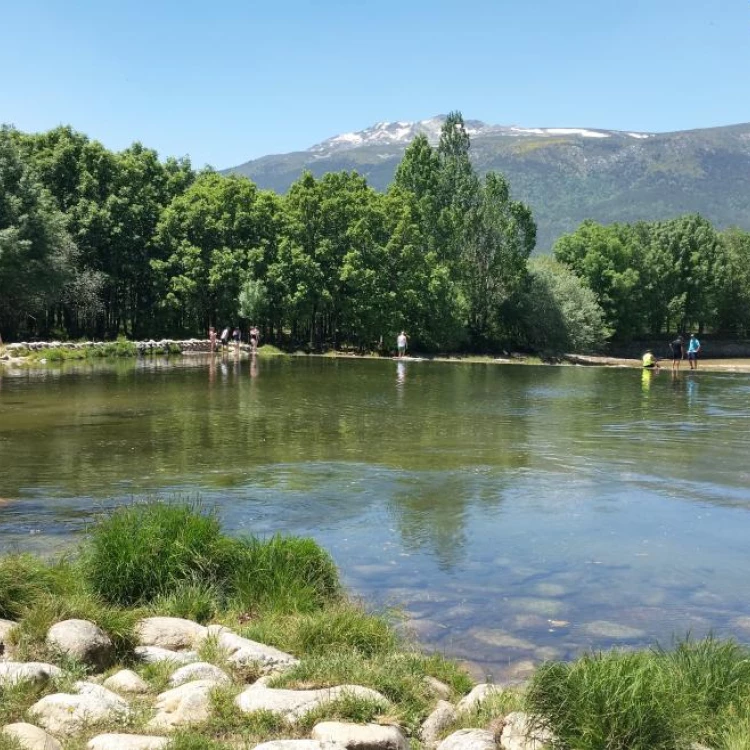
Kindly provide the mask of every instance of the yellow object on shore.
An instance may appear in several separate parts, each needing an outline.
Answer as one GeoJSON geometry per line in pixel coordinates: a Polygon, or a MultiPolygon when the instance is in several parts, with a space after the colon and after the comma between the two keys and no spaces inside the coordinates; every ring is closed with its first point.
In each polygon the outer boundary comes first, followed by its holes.
{"type": "Polygon", "coordinates": [[[656,366],[656,360],[654,356],[651,352],[647,352],[643,355],[642,364],[643,368],[651,368],[656,366]]]}

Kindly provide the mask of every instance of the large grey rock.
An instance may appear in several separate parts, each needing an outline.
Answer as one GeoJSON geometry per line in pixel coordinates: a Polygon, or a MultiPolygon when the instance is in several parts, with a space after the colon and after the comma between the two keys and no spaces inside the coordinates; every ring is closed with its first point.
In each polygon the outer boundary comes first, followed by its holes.
{"type": "Polygon", "coordinates": [[[134,650],[136,658],[145,663],[156,663],[165,661],[169,661],[177,665],[192,663],[199,660],[198,654],[194,651],[175,651],[154,646],[138,646],[134,650]]]}
{"type": "Polygon", "coordinates": [[[437,703],[436,707],[423,723],[420,730],[420,736],[423,743],[429,747],[435,747],[438,743],[441,734],[455,719],[457,715],[455,708],[451,703],[442,700],[437,703]]]}
{"type": "Polygon", "coordinates": [[[87,744],[87,750],[159,750],[167,745],[170,740],[166,737],[122,734],[111,734],[101,734],[91,739],[87,744]]]}
{"type": "Polygon", "coordinates": [[[330,721],[316,724],[311,734],[312,739],[339,743],[349,750],[408,750],[409,743],[399,728],[395,726],[387,726],[375,724],[357,724],[344,722],[330,721]]]}
{"type": "Polygon", "coordinates": [[[7,735],[16,739],[20,745],[25,750],[62,750],[62,746],[59,741],[40,728],[28,723],[17,723],[4,726],[2,732],[7,735]]]}
{"type": "Polygon", "coordinates": [[[217,645],[227,654],[229,662],[238,666],[244,666],[257,665],[264,672],[276,671],[296,665],[299,661],[294,656],[267,645],[256,642],[238,635],[221,626],[209,626],[207,636],[216,638],[217,645]]]}
{"type": "Polygon", "coordinates": [[[48,631],[46,640],[48,647],[56,651],[74,658],[82,663],[102,669],[107,667],[112,661],[114,657],[114,646],[108,635],[94,623],[86,620],[70,619],[55,624],[48,631]]]}
{"type": "Polygon", "coordinates": [[[150,617],[139,621],[136,630],[140,646],[153,646],[171,650],[190,649],[195,649],[202,641],[206,637],[207,631],[206,627],[190,620],[172,617],[150,617]]]}
{"type": "Polygon", "coordinates": [[[231,678],[224,671],[212,664],[205,662],[196,662],[179,668],[170,677],[170,685],[174,686],[178,686],[188,682],[199,680],[213,680],[218,684],[225,684],[231,682],[231,678]]]}
{"type": "Polygon", "coordinates": [[[119,693],[143,694],[149,692],[149,684],[136,673],[131,670],[124,669],[111,676],[102,683],[104,687],[119,693]]]}
{"type": "Polygon", "coordinates": [[[438,750],[496,750],[496,744],[492,732],[480,729],[464,729],[453,733],[443,740],[438,746],[438,750]]]}
{"type": "Polygon", "coordinates": [[[0,619],[0,656],[7,656],[11,650],[8,641],[11,631],[15,628],[17,623],[9,620],[0,619]]]}
{"type": "Polygon", "coordinates": [[[449,700],[451,696],[452,692],[451,688],[446,684],[436,678],[430,676],[425,677],[425,682],[432,692],[441,700],[449,700]]]}
{"type": "Polygon", "coordinates": [[[456,708],[459,713],[473,709],[489,697],[502,692],[502,688],[497,685],[484,683],[475,686],[466,696],[459,701],[456,708]]]}
{"type": "Polygon", "coordinates": [[[157,696],[156,704],[157,714],[147,725],[148,729],[167,730],[202,722],[209,718],[210,708],[210,697],[211,691],[220,684],[213,680],[197,680],[169,690],[157,696]]]}
{"type": "Polygon", "coordinates": [[[362,686],[347,685],[311,690],[293,690],[268,688],[264,684],[257,682],[236,697],[235,702],[242,712],[251,712],[264,710],[280,714],[288,721],[293,723],[320,706],[347,695],[374,700],[381,702],[385,708],[389,703],[385,697],[376,691],[362,686]]]}
{"type": "Polygon", "coordinates": [[[338,743],[308,739],[300,740],[276,740],[263,743],[255,746],[254,750],[346,750],[345,746],[338,743]]]}
{"type": "Polygon", "coordinates": [[[56,676],[60,675],[62,672],[59,668],[53,665],[40,662],[0,662],[0,686],[11,684],[22,681],[31,681],[39,683],[43,683],[56,676]]]}
{"type": "Polygon", "coordinates": [[[500,745],[503,750],[541,750],[546,745],[553,743],[554,737],[549,731],[533,728],[529,715],[523,712],[512,712],[506,716],[500,739],[500,745]]]}
{"type": "Polygon", "coordinates": [[[45,696],[28,710],[46,730],[54,734],[71,734],[79,732],[91,725],[125,719],[131,714],[128,704],[120,697],[103,687],[95,684],[78,682],[74,685],[78,694],[59,693],[45,696]]]}

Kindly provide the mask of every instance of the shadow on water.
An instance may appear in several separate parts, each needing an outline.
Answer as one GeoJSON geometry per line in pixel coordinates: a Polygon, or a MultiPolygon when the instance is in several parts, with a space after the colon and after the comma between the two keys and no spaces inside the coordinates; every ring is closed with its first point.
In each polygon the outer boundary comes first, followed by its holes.
{"type": "Polygon", "coordinates": [[[217,504],[230,531],[267,534],[277,531],[312,534],[332,551],[350,587],[378,603],[404,606],[408,627],[427,644],[466,659],[501,678],[517,679],[542,659],[572,657],[583,649],[668,642],[674,632],[733,634],[745,638],[750,632],[750,586],[743,572],[750,526],[750,470],[747,465],[750,376],[617,370],[295,358],[229,358],[84,363],[3,376],[0,391],[0,544],[3,549],[58,550],[81,534],[95,510],[148,492],[201,494],[207,504],[217,504]]]}

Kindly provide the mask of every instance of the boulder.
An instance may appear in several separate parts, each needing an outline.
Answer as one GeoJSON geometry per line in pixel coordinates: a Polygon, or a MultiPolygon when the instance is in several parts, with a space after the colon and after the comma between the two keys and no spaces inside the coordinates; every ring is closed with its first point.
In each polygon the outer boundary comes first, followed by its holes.
{"type": "Polygon", "coordinates": [[[190,620],[172,617],[151,617],[141,620],[137,626],[136,631],[140,646],[152,646],[170,650],[195,649],[206,636],[207,632],[206,627],[190,620]]]}
{"type": "Polygon", "coordinates": [[[112,661],[114,657],[114,646],[108,635],[94,623],[87,620],[71,619],[54,624],[48,631],[46,640],[48,647],[56,651],[69,656],[85,664],[101,669],[106,668],[112,661]]]}
{"type": "Polygon", "coordinates": [[[529,714],[522,712],[512,712],[505,717],[504,725],[500,737],[500,747],[504,750],[541,750],[545,746],[553,743],[554,738],[551,732],[541,729],[533,729],[529,714]]]}
{"type": "Polygon", "coordinates": [[[146,726],[151,729],[167,730],[205,721],[209,717],[210,707],[210,692],[220,684],[213,680],[197,680],[169,690],[157,696],[156,704],[157,714],[146,726]]]}
{"type": "Polygon", "coordinates": [[[435,696],[442,700],[449,700],[452,694],[452,689],[447,685],[438,679],[428,675],[425,679],[425,683],[435,696]]]}
{"type": "Polygon", "coordinates": [[[0,619],[0,655],[7,655],[9,648],[8,638],[11,632],[15,627],[17,623],[9,620],[0,619]]]}
{"type": "Polygon", "coordinates": [[[175,687],[191,681],[202,680],[212,680],[219,684],[231,683],[231,678],[224,671],[212,664],[205,662],[196,662],[179,668],[170,677],[170,685],[175,687]]]}
{"type": "Polygon", "coordinates": [[[199,660],[198,654],[194,651],[174,651],[160,647],[154,646],[138,646],[134,650],[136,658],[145,663],[155,663],[165,661],[171,661],[176,665],[193,663],[199,660]]]}
{"type": "Polygon", "coordinates": [[[385,707],[390,705],[387,699],[377,691],[360,686],[346,685],[328,688],[308,690],[296,690],[268,688],[259,681],[235,697],[235,703],[242,711],[247,713],[262,710],[280,714],[292,724],[320,706],[347,695],[379,701],[385,707]]]}
{"type": "Polygon", "coordinates": [[[437,703],[435,708],[422,725],[420,731],[420,736],[424,744],[429,747],[435,747],[438,743],[441,734],[455,719],[457,714],[454,706],[446,701],[442,700],[437,703]]]}
{"type": "Polygon", "coordinates": [[[74,684],[77,694],[58,693],[45,696],[29,709],[29,714],[36,717],[38,722],[47,730],[55,734],[74,734],[93,724],[126,719],[130,713],[128,705],[123,699],[105,688],[96,684],[79,682],[74,684]]]}
{"type": "Polygon", "coordinates": [[[299,740],[276,740],[263,743],[255,746],[254,750],[346,750],[345,746],[332,742],[307,739],[299,740]]]}
{"type": "Polygon", "coordinates": [[[496,744],[492,732],[481,729],[463,729],[453,733],[443,740],[438,746],[437,750],[496,750],[496,744]]]}
{"type": "Polygon", "coordinates": [[[17,740],[17,741],[24,750],[62,750],[62,745],[52,736],[40,728],[28,723],[16,723],[7,725],[2,730],[3,733],[17,740]]]}
{"type": "Polygon", "coordinates": [[[258,665],[263,672],[276,671],[296,665],[299,661],[295,657],[270,646],[265,645],[240,636],[220,626],[209,626],[208,631],[209,637],[215,637],[218,646],[227,653],[229,662],[238,666],[258,665]]]}
{"type": "Polygon", "coordinates": [[[398,727],[373,724],[358,724],[334,721],[329,721],[316,724],[311,734],[311,739],[338,743],[344,746],[349,750],[409,750],[409,744],[406,738],[398,727]]]}
{"type": "Polygon", "coordinates": [[[119,693],[143,694],[149,692],[149,685],[138,674],[131,670],[124,669],[111,676],[102,683],[104,687],[119,693]]]}
{"type": "Polygon", "coordinates": [[[170,742],[168,737],[121,734],[101,734],[91,739],[87,744],[87,750],[159,750],[164,747],[170,742]]]}
{"type": "Polygon", "coordinates": [[[17,662],[0,662],[0,686],[11,684],[22,681],[31,681],[39,683],[43,683],[56,676],[61,674],[62,672],[59,668],[53,665],[40,662],[29,662],[25,663],[17,662]]]}
{"type": "Polygon", "coordinates": [[[459,713],[472,710],[485,700],[492,695],[502,692],[502,688],[497,685],[484,683],[477,685],[463,698],[459,701],[456,708],[459,713]]]}

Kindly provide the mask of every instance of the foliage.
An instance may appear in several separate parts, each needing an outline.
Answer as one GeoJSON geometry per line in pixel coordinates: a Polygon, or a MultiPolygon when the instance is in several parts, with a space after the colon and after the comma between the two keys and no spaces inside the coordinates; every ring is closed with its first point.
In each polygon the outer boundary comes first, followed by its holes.
{"type": "Polygon", "coordinates": [[[708,638],[697,642],[683,641],[672,650],[655,649],[650,651],[597,653],[585,656],[572,663],[550,663],[542,666],[535,674],[526,696],[527,708],[551,728],[564,745],[582,750],[647,750],[676,750],[697,741],[715,747],[722,737],[737,735],[737,727],[747,723],[750,692],[750,661],[747,650],[731,641],[719,641],[708,638]]]}

